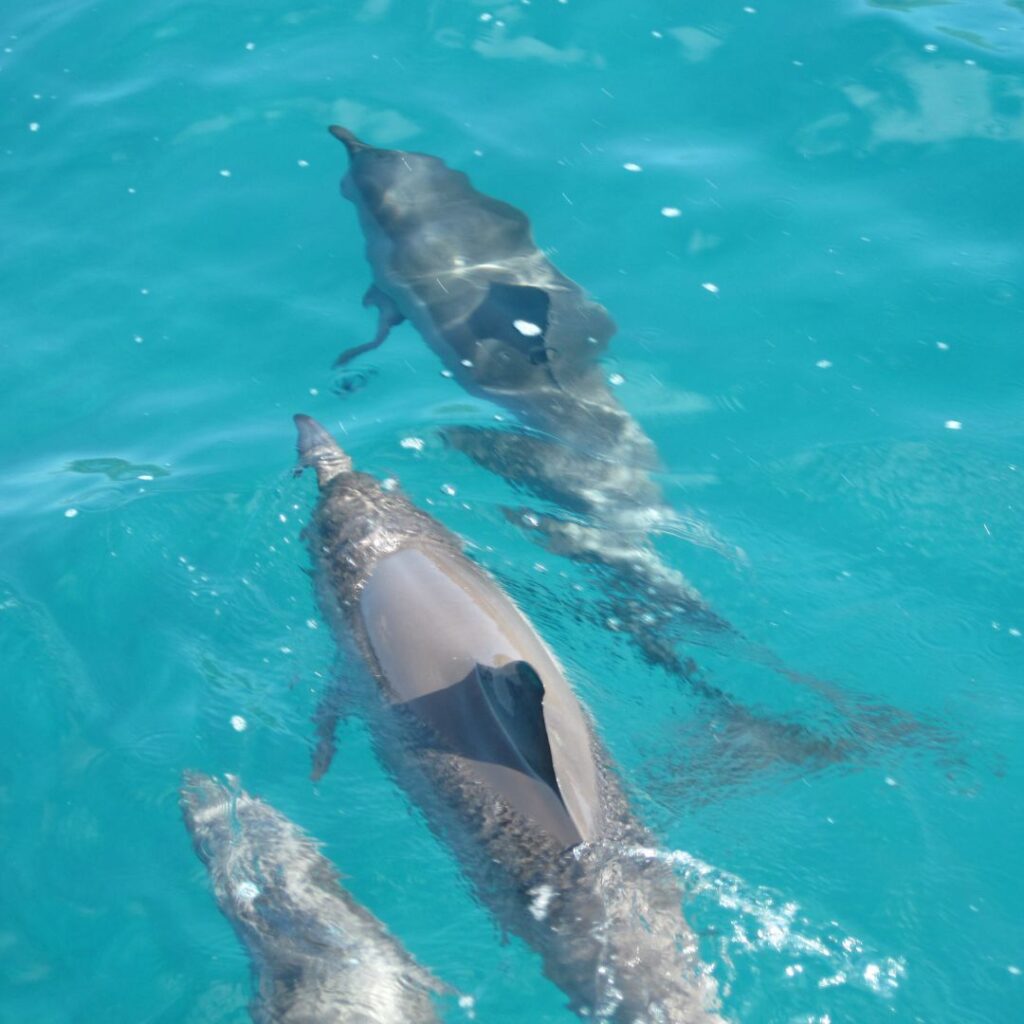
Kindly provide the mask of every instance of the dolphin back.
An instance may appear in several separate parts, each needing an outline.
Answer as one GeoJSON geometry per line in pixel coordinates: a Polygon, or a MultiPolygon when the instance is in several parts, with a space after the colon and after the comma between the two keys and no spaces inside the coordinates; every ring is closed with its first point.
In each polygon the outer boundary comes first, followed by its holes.
{"type": "Polygon", "coordinates": [[[428,745],[456,759],[464,775],[500,798],[508,808],[564,848],[597,837],[602,816],[597,752],[589,721],[560,666],[533,627],[507,595],[464,556],[432,546],[408,546],[381,559],[367,578],[359,597],[357,628],[363,634],[390,703],[433,733],[428,745]]]}

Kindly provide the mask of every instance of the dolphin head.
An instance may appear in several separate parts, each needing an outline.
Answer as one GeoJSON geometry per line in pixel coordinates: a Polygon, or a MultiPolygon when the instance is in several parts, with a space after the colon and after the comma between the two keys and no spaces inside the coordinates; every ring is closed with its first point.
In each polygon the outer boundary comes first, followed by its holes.
{"type": "Polygon", "coordinates": [[[223,857],[231,842],[235,827],[234,823],[236,804],[239,794],[213,777],[197,772],[190,771],[185,773],[180,793],[180,804],[184,820],[200,858],[209,868],[223,857]]]}
{"type": "Polygon", "coordinates": [[[258,916],[253,900],[268,883],[265,866],[279,856],[281,844],[295,828],[275,810],[243,790],[236,776],[225,775],[224,781],[198,772],[186,771],[180,791],[180,807],[197,855],[208,869],[218,900],[233,907],[231,917],[241,924],[252,924],[258,916]]]}
{"type": "Polygon", "coordinates": [[[410,219],[415,221],[422,217],[424,208],[439,199],[444,191],[452,187],[452,178],[463,179],[463,175],[448,170],[440,159],[428,154],[375,147],[361,141],[350,130],[333,124],[328,131],[345,145],[349,158],[349,168],[342,180],[342,192],[344,196],[371,214],[374,220],[385,230],[400,230],[410,219]]]}
{"type": "Polygon", "coordinates": [[[198,772],[185,772],[180,793],[180,807],[197,856],[207,868],[218,903],[247,943],[259,946],[274,935],[263,913],[264,898],[273,896],[271,867],[281,859],[282,843],[286,843],[294,829],[277,811],[242,790],[236,777],[227,774],[224,782],[198,772]]]}

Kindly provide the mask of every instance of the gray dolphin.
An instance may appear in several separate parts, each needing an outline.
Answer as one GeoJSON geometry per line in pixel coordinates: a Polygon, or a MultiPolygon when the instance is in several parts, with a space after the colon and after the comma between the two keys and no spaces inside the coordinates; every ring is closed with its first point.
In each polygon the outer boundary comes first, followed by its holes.
{"type": "MultiPolygon", "coordinates": [[[[438,158],[427,154],[372,148],[341,127],[332,126],[330,132],[345,144],[351,162],[341,192],[355,204],[367,241],[367,255],[375,278],[363,301],[379,308],[378,334],[363,350],[383,343],[391,327],[408,318],[467,389],[496,398],[533,425],[603,454],[612,448],[619,461],[655,463],[654,447],[611,394],[597,360],[616,328],[604,307],[586,297],[578,285],[560,272],[535,245],[527,217],[517,208],[476,191],[465,174],[450,169],[438,158]]],[[[338,358],[341,363],[356,353],[352,349],[338,358]]]]}
{"type": "MultiPolygon", "coordinates": [[[[462,555],[458,539],[397,491],[384,489],[374,477],[353,470],[351,461],[319,423],[296,415],[300,466],[315,468],[321,496],[306,531],[320,604],[339,641],[360,655],[374,681],[362,699],[380,759],[421,808],[432,829],[454,849],[468,878],[505,929],[519,935],[541,955],[547,975],[569,995],[572,1007],[589,1019],[634,1024],[718,1022],[714,982],[699,959],[696,940],[680,913],[681,894],[670,868],[649,855],[650,837],[634,816],[589,719],[555,658],[523,613],[484,571],[462,555]]],[[[328,765],[339,700],[327,698],[314,771],[318,776],[328,765]]]]}
{"type": "Polygon", "coordinates": [[[258,976],[257,993],[249,1010],[256,1024],[441,1024],[430,995],[447,991],[439,981],[417,964],[381,923],[342,888],[332,865],[319,853],[316,843],[273,807],[239,789],[198,773],[186,773],[181,793],[182,812],[197,853],[209,871],[218,905],[250,952],[258,976]]]}

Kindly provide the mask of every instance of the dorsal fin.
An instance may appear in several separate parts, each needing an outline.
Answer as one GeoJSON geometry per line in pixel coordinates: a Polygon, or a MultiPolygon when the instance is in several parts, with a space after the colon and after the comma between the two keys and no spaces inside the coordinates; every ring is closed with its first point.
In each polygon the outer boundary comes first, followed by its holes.
{"type": "Polygon", "coordinates": [[[565,801],[558,785],[543,707],[544,685],[538,674],[529,663],[519,660],[497,667],[476,664],[460,682],[401,703],[402,708],[413,715],[419,725],[426,726],[430,734],[429,745],[466,758],[502,766],[536,778],[552,790],[564,807],[565,801]]]}
{"type": "Polygon", "coordinates": [[[475,669],[481,690],[497,722],[532,773],[561,797],[555,772],[551,747],[543,711],[544,685],[538,674],[527,661],[518,660],[497,668],[491,668],[477,664],[475,669]]]}

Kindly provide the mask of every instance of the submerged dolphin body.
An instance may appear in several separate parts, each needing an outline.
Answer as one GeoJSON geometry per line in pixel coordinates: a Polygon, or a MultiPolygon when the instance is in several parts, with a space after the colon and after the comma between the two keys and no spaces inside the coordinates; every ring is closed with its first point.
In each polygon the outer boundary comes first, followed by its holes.
{"type": "Polygon", "coordinates": [[[256,1024],[440,1024],[430,993],[442,993],[444,987],[412,959],[379,921],[340,887],[336,872],[311,839],[273,807],[243,791],[197,773],[186,774],[181,794],[182,812],[197,853],[208,868],[218,904],[250,952],[258,978],[257,994],[249,1010],[256,1024]]]}
{"type": "MultiPolygon", "coordinates": [[[[353,471],[351,462],[321,425],[297,415],[300,464],[316,469],[321,496],[306,532],[321,605],[338,639],[362,656],[375,682],[362,697],[379,757],[422,810],[431,828],[455,850],[465,873],[505,929],[519,935],[541,955],[547,975],[567,993],[575,1010],[591,1019],[625,1024],[716,1023],[714,984],[699,960],[696,940],[680,913],[681,894],[670,868],[649,856],[650,838],[633,815],[588,718],[555,659],[523,614],[486,573],[462,555],[456,537],[397,492],[384,490],[373,477],[353,471]]],[[[315,773],[324,771],[331,752],[331,728],[322,728],[315,773]]],[[[328,721],[337,714],[338,701],[327,700],[328,721]]]]}
{"type": "Polygon", "coordinates": [[[382,343],[391,328],[408,318],[466,390],[488,397],[514,412],[529,434],[474,428],[449,428],[446,440],[486,467],[560,505],[568,516],[530,516],[530,521],[554,551],[607,567],[628,585],[641,588],[657,603],[680,606],[707,625],[724,627],[681,574],[664,563],[653,546],[651,536],[676,521],[651,474],[659,462],[653,443],[611,393],[599,360],[616,328],[610,314],[552,264],[534,243],[528,218],[515,207],[478,192],[464,173],[450,169],[437,156],[368,146],[343,127],[332,126],[330,132],[347,147],[350,163],[341,191],[357,208],[374,280],[363,301],[379,308],[379,326],[373,341],[342,353],[339,364],[382,343]]]}

